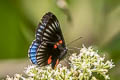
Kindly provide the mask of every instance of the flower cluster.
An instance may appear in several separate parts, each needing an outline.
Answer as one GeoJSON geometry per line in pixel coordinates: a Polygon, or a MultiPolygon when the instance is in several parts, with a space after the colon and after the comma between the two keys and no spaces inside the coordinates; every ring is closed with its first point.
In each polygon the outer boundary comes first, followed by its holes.
{"type": "Polygon", "coordinates": [[[11,79],[8,75],[6,79],[7,80],[99,80],[97,76],[96,78],[96,74],[95,76],[94,73],[98,74],[100,76],[104,76],[102,77],[106,80],[110,79],[109,75],[108,74],[109,69],[113,68],[115,66],[112,61],[113,60],[109,61],[105,61],[105,56],[101,57],[98,55],[98,51],[96,51],[91,47],[87,48],[83,46],[84,47],[80,49],[80,53],[79,54],[77,53],[72,54],[69,58],[70,62],[69,65],[70,63],[70,68],[65,67],[60,64],[59,63],[56,69],[52,69],[50,66],[40,67],[33,65],[29,66],[25,69],[24,73],[28,76],[26,77],[21,76],[23,75],[17,74],[13,77],[11,79]]]}
{"type": "Polygon", "coordinates": [[[72,54],[72,56],[70,56],[71,64],[70,62],[71,66],[71,69],[74,69],[72,70],[78,72],[76,73],[80,75],[76,76],[79,78],[77,79],[84,80],[91,80],[89,79],[97,80],[97,78],[92,74],[96,73],[99,74],[99,75],[104,77],[105,79],[106,80],[110,79],[109,75],[107,74],[109,69],[113,68],[115,65],[114,66],[112,60],[110,61],[106,61],[105,63],[105,55],[104,57],[100,57],[98,54],[98,51],[96,51],[91,47],[90,46],[87,50],[87,48],[83,46],[83,47],[84,48],[80,49],[80,53],[79,55],[75,54],[72,54]]]}

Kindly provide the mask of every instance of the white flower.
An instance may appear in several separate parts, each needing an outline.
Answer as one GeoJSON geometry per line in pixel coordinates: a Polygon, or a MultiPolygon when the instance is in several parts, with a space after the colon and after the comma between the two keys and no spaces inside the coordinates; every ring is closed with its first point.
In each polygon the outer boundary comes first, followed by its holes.
{"type": "Polygon", "coordinates": [[[11,77],[7,75],[7,76],[6,80],[13,80],[13,78],[9,78],[11,77]]]}
{"type": "Polygon", "coordinates": [[[109,60],[105,62],[105,56],[101,57],[100,56],[98,53],[98,51],[93,49],[92,47],[86,48],[83,44],[83,48],[79,49],[80,51],[80,52],[77,56],[77,53],[72,54],[69,58],[70,62],[69,65],[70,63],[70,68],[68,69],[67,67],[63,66],[60,64],[57,65],[56,69],[52,69],[50,65],[43,67],[38,67],[34,65],[29,66],[24,70],[26,71],[24,71],[27,76],[28,77],[23,77],[23,76],[19,74],[15,74],[13,78],[12,76],[11,79],[8,75],[6,79],[7,80],[21,80],[19,79],[24,80],[91,80],[89,79],[94,80],[98,80],[96,76],[92,75],[95,73],[99,74],[99,75],[104,77],[105,79],[106,80],[110,79],[109,75],[108,74],[109,69],[113,68],[116,65],[113,65],[112,59],[110,62],[109,60]]]}
{"type": "Polygon", "coordinates": [[[27,66],[29,67],[25,68],[27,70],[23,71],[29,76],[35,76],[37,71],[38,71],[38,67],[37,69],[36,65],[31,65],[33,66],[27,66]]]}
{"type": "Polygon", "coordinates": [[[110,79],[109,75],[107,75],[106,74],[105,79],[110,79]]]}
{"type": "Polygon", "coordinates": [[[19,74],[15,74],[14,77],[9,78],[11,77],[7,75],[7,76],[6,80],[18,80],[23,76],[19,74]]]}

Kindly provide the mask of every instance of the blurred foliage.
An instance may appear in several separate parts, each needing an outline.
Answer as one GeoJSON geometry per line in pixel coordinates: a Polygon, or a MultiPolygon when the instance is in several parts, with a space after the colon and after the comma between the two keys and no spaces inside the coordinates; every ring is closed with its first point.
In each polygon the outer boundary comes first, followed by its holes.
{"type": "MultiPolygon", "coordinates": [[[[27,39],[26,41],[26,36],[23,34],[22,28],[26,29],[27,27],[25,26],[29,26],[30,29],[30,27],[33,29],[31,26],[32,26],[30,22],[29,21],[28,19],[26,22],[24,15],[25,14],[21,14],[18,6],[17,3],[16,3],[13,1],[1,0],[0,3],[0,25],[1,23],[0,32],[0,37],[1,35],[0,43],[1,47],[0,45],[1,54],[0,59],[14,58],[18,58],[27,56],[27,50],[29,45],[27,39]]],[[[23,33],[30,32],[27,29],[27,31],[23,30],[26,31],[23,33]]],[[[30,40],[30,37],[29,38],[30,40]]]]}
{"type": "MultiPolygon", "coordinates": [[[[68,43],[76,38],[82,36],[80,37],[84,37],[78,41],[74,42],[75,43],[71,45],[80,47],[81,44],[85,44],[87,46],[94,45],[98,47],[101,51],[105,51],[108,52],[108,56],[113,59],[114,62],[115,60],[115,64],[118,65],[120,60],[120,10],[120,0],[66,0],[67,4],[68,4],[67,8],[68,8],[72,18],[72,22],[68,22],[67,19],[67,15],[57,6],[56,1],[58,0],[0,0],[0,50],[1,54],[0,59],[4,59],[23,58],[27,57],[27,54],[29,46],[34,38],[35,30],[42,17],[46,12],[50,11],[54,13],[58,18],[61,25],[62,31],[64,35],[66,42],[67,43],[68,43]]],[[[117,67],[116,70],[118,69],[117,67]]]]}

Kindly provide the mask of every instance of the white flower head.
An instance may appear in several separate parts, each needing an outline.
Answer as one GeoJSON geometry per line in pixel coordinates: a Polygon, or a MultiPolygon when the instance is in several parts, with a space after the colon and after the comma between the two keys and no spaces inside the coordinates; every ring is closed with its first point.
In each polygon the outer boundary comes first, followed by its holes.
{"type": "Polygon", "coordinates": [[[7,76],[6,80],[13,80],[13,78],[9,78],[11,77],[7,75],[7,76]]]}
{"type": "Polygon", "coordinates": [[[99,75],[104,77],[105,79],[106,80],[110,79],[109,75],[108,74],[109,69],[113,68],[115,66],[112,61],[113,60],[109,61],[110,60],[105,61],[105,56],[101,57],[98,53],[98,51],[93,49],[92,47],[86,48],[83,44],[83,48],[80,49],[79,48],[80,52],[77,56],[77,53],[72,54],[69,58],[70,63],[68,64],[70,64],[70,68],[65,67],[60,64],[57,65],[56,69],[52,69],[51,66],[51,65],[46,66],[42,67],[38,67],[35,65],[31,65],[26,68],[24,72],[25,72],[25,74],[29,77],[25,77],[19,74],[15,74],[15,76],[10,78],[11,77],[7,76],[6,80],[20,80],[18,79],[27,80],[64,80],[62,79],[67,80],[91,80],[89,79],[94,80],[98,80],[96,76],[93,75],[93,73],[95,73],[99,74],[99,75]]]}
{"type": "Polygon", "coordinates": [[[31,65],[33,66],[27,66],[29,67],[25,68],[27,70],[24,71],[26,75],[27,74],[29,76],[35,76],[38,71],[38,69],[36,65],[31,65]]]}
{"type": "Polygon", "coordinates": [[[19,79],[23,76],[20,74],[15,74],[14,77],[11,77],[7,75],[7,76],[6,80],[21,80],[19,79]]]}

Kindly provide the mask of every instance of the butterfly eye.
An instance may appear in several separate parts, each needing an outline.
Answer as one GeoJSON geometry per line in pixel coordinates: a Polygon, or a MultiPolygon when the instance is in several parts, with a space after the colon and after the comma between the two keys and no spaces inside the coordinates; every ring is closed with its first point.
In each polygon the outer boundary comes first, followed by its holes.
{"type": "Polygon", "coordinates": [[[62,40],[60,40],[59,43],[62,44],[62,40]]]}
{"type": "Polygon", "coordinates": [[[54,45],[54,48],[57,48],[57,45],[54,45]]]}

